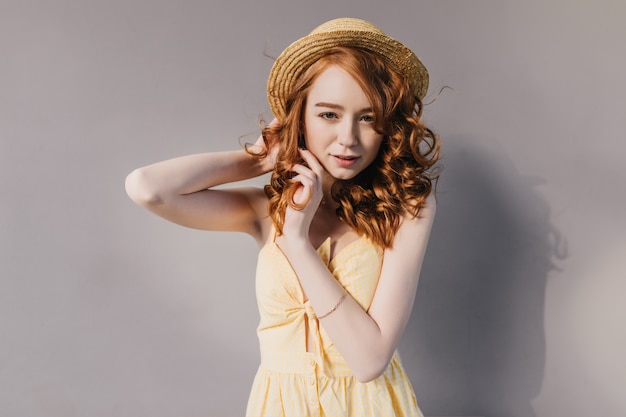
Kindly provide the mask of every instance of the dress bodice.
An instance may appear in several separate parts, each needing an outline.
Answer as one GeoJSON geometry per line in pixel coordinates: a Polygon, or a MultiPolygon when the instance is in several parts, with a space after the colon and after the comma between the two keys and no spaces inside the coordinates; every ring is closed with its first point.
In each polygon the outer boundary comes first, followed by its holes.
{"type": "MultiPolygon", "coordinates": [[[[257,268],[256,285],[257,300],[260,314],[260,322],[257,331],[260,342],[262,360],[271,356],[278,355],[284,358],[290,355],[301,355],[307,352],[307,327],[312,330],[311,334],[316,348],[314,353],[318,362],[325,363],[333,359],[343,361],[325,331],[321,328],[309,301],[306,300],[298,279],[289,262],[274,241],[270,241],[260,250],[257,268]]],[[[330,255],[330,237],[317,250],[318,254],[334,277],[365,310],[369,308],[375,292],[382,264],[383,250],[365,237],[361,237],[342,249],[331,260],[330,255]]]]}
{"type": "MultiPolygon", "coordinates": [[[[358,382],[343,358],[336,349],[321,325],[310,303],[306,300],[297,276],[280,248],[271,240],[260,249],[256,277],[256,290],[260,321],[257,331],[260,344],[261,362],[253,383],[246,413],[248,417],[287,417],[300,416],[323,417],[356,416],[423,417],[417,405],[414,393],[397,353],[392,356],[389,366],[381,376],[367,383],[358,382]],[[307,351],[307,338],[312,338],[314,351],[307,351]]],[[[377,287],[383,262],[383,249],[365,237],[361,237],[330,258],[331,241],[327,239],[317,250],[319,256],[334,277],[365,310],[369,309],[377,287]]]]}

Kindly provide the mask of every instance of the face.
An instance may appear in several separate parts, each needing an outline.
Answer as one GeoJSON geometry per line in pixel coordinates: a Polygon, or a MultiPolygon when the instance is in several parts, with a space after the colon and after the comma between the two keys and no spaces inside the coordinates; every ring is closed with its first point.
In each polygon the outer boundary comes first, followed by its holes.
{"type": "Polygon", "coordinates": [[[332,178],[346,180],[355,177],[374,161],[379,151],[383,136],[374,130],[374,114],[368,98],[354,78],[338,66],[330,66],[320,74],[312,85],[307,98],[304,116],[306,145],[332,178]]]}

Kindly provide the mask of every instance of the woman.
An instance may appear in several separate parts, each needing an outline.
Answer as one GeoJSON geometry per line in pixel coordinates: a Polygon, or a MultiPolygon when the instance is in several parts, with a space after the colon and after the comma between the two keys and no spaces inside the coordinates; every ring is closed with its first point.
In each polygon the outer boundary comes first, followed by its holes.
{"type": "Polygon", "coordinates": [[[258,329],[262,361],[252,386],[247,416],[421,416],[413,391],[395,350],[412,311],[421,266],[435,211],[431,190],[435,175],[431,172],[440,152],[438,139],[421,121],[422,100],[428,85],[428,73],[414,53],[370,23],[356,19],[338,19],[325,23],[287,48],[274,63],[268,82],[268,99],[276,119],[266,127],[258,141],[244,150],[184,156],[135,170],[126,178],[127,193],[136,203],[173,222],[198,229],[240,231],[253,235],[260,247],[256,283],[261,320],[258,329]],[[271,171],[271,181],[264,189],[248,188],[213,189],[217,186],[258,176],[271,171]]]}

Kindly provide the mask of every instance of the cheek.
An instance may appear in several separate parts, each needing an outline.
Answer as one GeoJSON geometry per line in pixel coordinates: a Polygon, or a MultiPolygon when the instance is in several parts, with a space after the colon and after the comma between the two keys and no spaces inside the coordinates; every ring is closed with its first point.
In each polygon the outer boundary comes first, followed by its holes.
{"type": "Polygon", "coordinates": [[[372,140],[372,141],[368,143],[368,147],[367,151],[368,157],[368,163],[372,163],[378,156],[379,155],[382,143],[382,138],[378,139],[378,137],[376,140],[372,140]]]}
{"type": "Polygon", "coordinates": [[[328,131],[324,128],[323,124],[314,119],[307,122],[305,118],[305,137],[306,145],[308,149],[322,147],[326,141],[328,135],[328,131]]]}
{"type": "Polygon", "coordinates": [[[304,122],[304,134],[307,139],[314,136],[316,132],[315,120],[310,115],[306,114],[305,113],[304,122]]]}
{"type": "Polygon", "coordinates": [[[370,143],[369,148],[371,152],[377,155],[379,153],[382,143],[383,139],[382,135],[375,135],[377,136],[373,137],[370,143]]]}

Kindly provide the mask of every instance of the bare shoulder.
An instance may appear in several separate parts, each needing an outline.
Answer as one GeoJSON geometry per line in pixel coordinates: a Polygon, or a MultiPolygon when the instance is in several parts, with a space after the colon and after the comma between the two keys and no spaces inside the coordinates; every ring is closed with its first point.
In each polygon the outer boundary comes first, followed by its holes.
{"type": "Polygon", "coordinates": [[[402,223],[394,240],[394,246],[406,239],[412,237],[413,239],[423,237],[424,234],[428,235],[434,221],[437,207],[435,197],[431,194],[426,200],[416,216],[406,213],[403,219],[402,223]]]}
{"type": "Polygon", "coordinates": [[[418,219],[423,218],[427,222],[433,223],[436,214],[437,206],[436,197],[431,193],[426,200],[424,204],[421,208],[419,212],[417,217],[418,219]]]}
{"type": "Polygon", "coordinates": [[[392,247],[385,251],[385,258],[392,263],[408,270],[419,270],[426,248],[434,221],[436,212],[436,202],[434,196],[429,196],[425,203],[420,210],[417,216],[406,214],[403,219],[400,227],[396,233],[392,247]]]}

